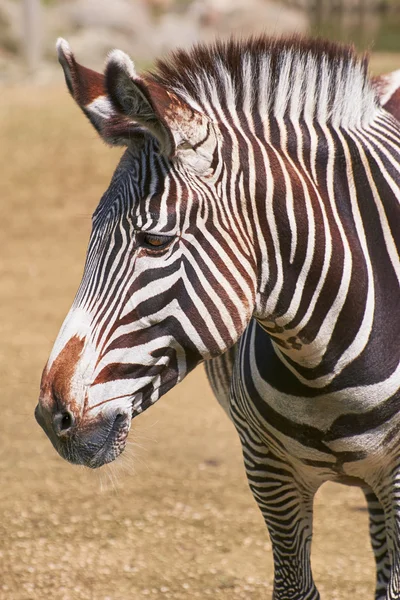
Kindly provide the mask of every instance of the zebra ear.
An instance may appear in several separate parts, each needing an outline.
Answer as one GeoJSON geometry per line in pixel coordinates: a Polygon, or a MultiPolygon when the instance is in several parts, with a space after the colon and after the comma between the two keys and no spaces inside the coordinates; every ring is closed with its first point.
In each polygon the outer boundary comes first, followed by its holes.
{"type": "Polygon", "coordinates": [[[63,69],[67,86],[72,96],[104,140],[111,145],[127,145],[131,142],[133,137],[143,130],[129,119],[116,111],[115,107],[108,97],[105,87],[105,79],[103,75],[77,63],[69,45],[64,39],[59,38],[57,42],[57,48],[59,61],[63,69]]]}
{"type": "Polygon", "coordinates": [[[400,121],[400,69],[389,74],[377,76],[372,79],[372,83],[378,95],[382,107],[398,119],[400,121]]]}
{"type": "Polygon", "coordinates": [[[105,72],[105,84],[111,101],[114,105],[118,112],[144,127],[158,139],[161,152],[171,158],[179,156],[180,160],[191,163],[192,167],[199,172],[204,172],[211,164],[212,156],[210,138],[215,142],[210,121],[207,117],[159,83],[150,75],[143,77],[138,76],[129,57],[121,51],[115,50],[109,55],[105,72]]]}

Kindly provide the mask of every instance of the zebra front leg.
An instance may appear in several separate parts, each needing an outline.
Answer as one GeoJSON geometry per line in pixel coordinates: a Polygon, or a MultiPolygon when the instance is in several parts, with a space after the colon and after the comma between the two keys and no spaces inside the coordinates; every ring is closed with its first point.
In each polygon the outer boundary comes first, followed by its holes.
{"type": "Polygon", "coordinates": [[[392,506],[390,517],[386,516],[387,530],[387,540],[391,566],[390,575],[387,588],[386,600],[400,600],[400,506],[397,506],[395,510],[392,506]]]}
{"type": "Polygon", "coordinates": [[[237,351],[238,344],[236,344],[223,354],[208,360],[204,363],[207,377],[213,392],[217,400],[226,413],[231,419],[230,410],[230,391],[233,369],[237,351]]]}
{"type": "Polygon", "coordinates": [[[375,600],[382,600],[386,599],[387,589],[390,573],[390,561],[387,543],[385,514],[382,506],[377,497],[371,488],[364,488],[363,490],[367,501],[369,514],[369,524],[371,543],[375,557],[376,565],[376,585],[375,600]]]}
{"type": "Polygon", "coordinates": [[[246,470],[250,487],[267,524],[273,548],[274,568],[274,589],[273,600],[318,600],[320,596],[313,580],[310,559],[313,513],[313,499],[318,485],[305,486],[296,475],[292,466],[272,454],[249,433],[241,434],[246,470]]]}
{"type": "Polygon", "coordinates": [[[400,466],[396,466],[384,480],[374,486],[374,491],[380,502],[385,514],[386,532],[386,538],[389,557],[390,571],[385,600],[400,600],[400,466]]]}

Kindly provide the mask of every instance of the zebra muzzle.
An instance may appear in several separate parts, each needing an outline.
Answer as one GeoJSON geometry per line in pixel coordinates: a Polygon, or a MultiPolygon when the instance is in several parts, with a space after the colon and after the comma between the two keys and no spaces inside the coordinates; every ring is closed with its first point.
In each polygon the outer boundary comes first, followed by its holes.
{"type": "Polygon", "coordinates": [[[77,418],[67,410],[61,411],[51,414],[39,403],[35,410],[35,418],[46,434],[59,454],[69,462],[87,466],[91,468],[97,468],[116,459],[124,451],[131,422],[131,414],[123,412],[119,409],[112,414],[104,415],[100,414],[92,419],[77,418]]]}

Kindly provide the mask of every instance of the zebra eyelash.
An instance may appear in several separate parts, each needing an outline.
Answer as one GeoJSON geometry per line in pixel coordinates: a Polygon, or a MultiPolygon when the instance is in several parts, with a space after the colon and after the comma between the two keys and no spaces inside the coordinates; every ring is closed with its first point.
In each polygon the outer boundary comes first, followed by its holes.
{"type": "Polygon", "coordinates": [[[136,233],[137,237],[137,241],[139,246],[153,253],[158,253],[167,249],[175,238],[175,236],[168,236],[159,234],[155,234],[148,232],[144,231],[140,231],[136,233]]]}

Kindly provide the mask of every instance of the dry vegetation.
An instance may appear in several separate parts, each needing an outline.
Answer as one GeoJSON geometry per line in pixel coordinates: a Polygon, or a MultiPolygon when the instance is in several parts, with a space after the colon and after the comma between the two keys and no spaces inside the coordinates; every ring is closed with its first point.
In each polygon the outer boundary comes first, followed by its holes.
{"type": "MultiPolygon", "coordinates": [[[[1,209],[0,303],[2,308],[0,325],[1,415],[0,480],[0,600],[105,600],[186,599],[265,600],[271,596],[272,565],[269,538],[245,481],[239,444],[232,426],[212,398],[201,368],[132,425],[129,450],[113,468],[92,472],[62,462],[33,419],[41,370],[77,287],[83,266],[92,210],[107,184],[120,152],[104,147],[63,90],[2,89],[0,101],[0,189],[1,209]]],[[[316,577],[324,600],[364,600],[373,597],[373,560],[367,535],[367,516],[360,490],[326,484],[317,497],[313,564],[316,577]]]]}

